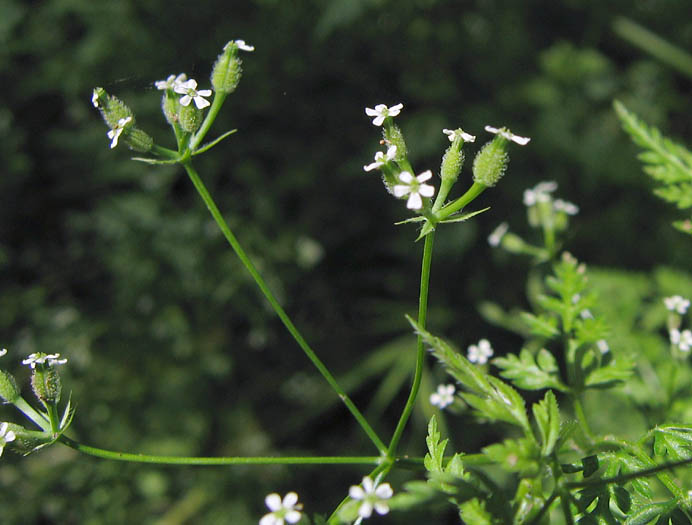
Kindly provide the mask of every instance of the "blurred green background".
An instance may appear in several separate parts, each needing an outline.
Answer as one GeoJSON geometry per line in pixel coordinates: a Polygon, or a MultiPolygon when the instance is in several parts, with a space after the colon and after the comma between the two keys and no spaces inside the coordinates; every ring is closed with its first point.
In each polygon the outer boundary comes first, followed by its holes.
{"type": "MultiPolygon", "coordinates": [[[[48,0],[0,0],[0,157],[4,166],[0,178],[0,344],[10,350],[2,365],[13,370],[28,396],[28,370],[17,363],[31,351],[58,352],[71,359],[62,376],[78,407],[72,436],[88,444],[118,450],[187,455],[359,455],[376,453],[281,326],[217,230],[184,173],[176,167],[153,168],[130,161],[127,149],[109,150],[105,126],[90,103],[91,89],[99,84],[134,108],[139,124],[165,146],[173,145],[153,82],[184,71],[206,88],[211,64],[227,40],[241,38],[257,47],[244,58],[244,78],[214,126],[217,133],[236,126],[240,131],[197,162],[199,170],[233,228],[303,333],[387,439],[404,404],[415,341],[402,314],[416,312],[421,244],[414,244],[415,228],[392,224],[408,216],[404,205],[386,194],[378,176],[361,170],[378,148],[379,135],[363,112],[365,105],[405,103],[398,121],[406,135],[416,170],[437,169],[448,142],[440,129],[462,127],[485,141],[484,124],[503,125],[533,140],[527,148],[514,148],[507,177],[474,204],[493,208],[470,223],[443,228],[437,236],[430,295],[430,328],[464,347],[488,336],[499,353],[518,350],[521,340],[487,325],[476,308],[484,298],[508,306],[524,306],[524,277],[529,263],[491,250],[485,238],[500,221],[508,220],[514,231],[527,234],[520,192],[544,179],[559,182],[558,195],[581,206],[566,247],[591,265],[648,271],[663,263],[685,268],[692,255],[691,244],[668,224],[680,214],[655,198],[610,105],[615,97],[673,138],[692,135],[690,77],[635,45],[615,22],[625,16],[685,50],[692,49],[689,0],[492,1],[378,0],[203,2],[48,0]]],[[[57,445],[24,459],[7,452],[0,462],[0,517],[9,524],[196,523],[256,523],[265,511],[263,499],[268,492],[296,490],[309,512],[330,512],[366,469],[349,467],[159,467],[102,461],[57,445]]],[[[456,449],[474,452],[494,437],[493,430],[463,418],[448,422],[456,449]]],[[[402,447],[411,454],[423,454],[425,419],[431,413],[424,394],[402,447]]],[[[456,523],[454,515],[387,516],[386,523],[456,523]]],[[[391,476],[395,489],[414,473],[391,476]]],[[[1,419],[22,422],[7,406],[1,419]]],[[[443,378],[435,368],[426,388],[443,378]]]]}

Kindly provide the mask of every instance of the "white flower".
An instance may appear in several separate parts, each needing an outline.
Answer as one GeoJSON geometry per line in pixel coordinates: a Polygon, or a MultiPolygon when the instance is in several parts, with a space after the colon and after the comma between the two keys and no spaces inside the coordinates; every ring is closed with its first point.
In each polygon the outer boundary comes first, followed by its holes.
{"type": "Polygon", "coordinates": [[[397,148],[395,145],[391,145],[387,150],[386,154],[380,151],[376,152],[374,158],[375,162],[372,163],[363,167],[364,171],[370,171],[374,169],[378,168],[390,161],[393,160],[396,155],[397,148]]]}
{"type": "Polygon", "coordinates": [[[489,236],[488,241],[489,245],[495,247],[499,246],[504,236],[507,232],[509,228],[507,222],[503,222],[497,226],[489,236]]]}
{"type": "Polygon", "coordinates": [[[570,202],[560,199],[556,199],[553,203],[553,209],[559,212],[563,212],[568,215],[572,216],[578,214],[579,210],[578,206],[570,202]]]}
{"type": "Polygon", "coordinates": [[[580,317],[583,319],[594,319],[594,317],[592,313],[589,309],[583,309],[580,313],[580,317]]]}
{"type": "Polygon", "coordinates": [[[670,297],[664,298],[664,303],[667,309],[672,312],[676,312],[680,314],[685,314],[690,305],[690,300],[686,299],[679,295],[675,295],[670,297]]]}
{"type": "Polygon", "coordinates": [[[686,352],[690,351],[692,347],[692,331],[688,330],[684,330],[681,332],[676,329],[671,329],[669,335],[671,344],[678,347],[681,351],[686,352]]]}
{"type": "Polygon", "coordinates": [[[129,117],[119,119],[117,125],[112,129],[107,132],[108,139],[111,139],[111,143],[110,148],[112,149],[117,146],[119,137],[122,133],[125,127],[132,121],[132,116],[127,116],[129,117]]]}
{"type": "Polygon", "coordinates": [[[198,109],[202,109],[211,105],[204,97],[211,96],[212,92],[211,90],[197,90],[197,81],[193,79],[186,80],[188,81],[178,83],[173,89],[177,93],[185,95],[180,100],[180,104],[187,107],[193,100],[198,109]]]}
{"type": "Polygon", "coordinates": [[[392,497],[393,491],[389,483],[384,483],[376,487],[371,477],[365,476],[362,481],[362,486],[351,486],[349,490],[349,496],[353,499],[362,501],[359,507],[358,513],[361,518],[369,518],[372,514],[373,508],[378,514],[383,515],[389,513],[389,507],[386,501],[392,497]]]}
{"type": "Polygon", "coordinates": [[[495,134],[499,134],[508,140],[512,141],[522,146],[527,144],[531,139],[527,137],[522,137],[514,134],[505,128],[495,128],[491,126],[487,125],[483,128],[488,132],[495,134]]]}
{"type": "Polygon", "coordinates": [[[294,492],[289,492],[281,499],[280,495],[276,493],[269,494],[265,499],[265,503],[271,512],[263,516],[259,521],[259,525],[284,525],[284,523],[297,523],[301,518],[302,504],[298,503],[298,495],[294,492]]]}
{"type": "Polygon", "coordinates": [[[0,350],[0,357],[1,357],[7,354],[7,349],[2,348],[4,349],[0,350]]]}
{"type": "Polygon", "coordinates": [[[433,176],[431,170],[427,170],[414,178],[411,173],[404,171],[399,174],[399,179],[403,184],[398,184],[393,187],[393,192],[396,197],[400,198],[408,194],[407,208],[416,210],[422,208],[422,200],[421,196],[426,197],[432,197],[435,190],[434,186],[422,184],[433,176]]]}
{"type": "Polygon", "coordinates": [[[179,84],[184,83],[187,79],[186,74],[182,73],[178,75],[172,75],[168,76],[166,80],[156,81],[154,86],[159,90],[173,89],[179,84]]]}
{"type": "Polygon", "coordinates": [[[475,142],[476,137],[465,132],[459,128],[454,130],[446,129],[441,130],[448,136],[450,142],[454,142],[458,136],[465,142],[475,142]]]}
{"type": "Polygon", "coordinates": [[[605,354],[609,352],[610,348],[606,340],[605,339],[601,339],[597,341],[596,340],[596,345],[599,350],[601,354],[605,354]]]}
{"type": "Polygon", "coordinates": [[[479,364],[483,364],[487,363],[488,359],[492,356],[494,352],[492,347],[490,343],[487,339],[481,339],[477,345],[470,345],[468,348],[468,357],[469,361],[479,364]]]}
{"type": "Polygon", "coordinates": [[[451,383],[446,385],[438,385],[436,392],[431,394],[429,400],[432,405],[442,409],[453,403],[454,399],[455,387],[451,383]]]}
{"type": "Polygon", "coordinates": [[[60,359],[60,354],[56,353],[57,354],[31,353],[27,358],[22,361],[22,364],[30,365],[33,370],[37,364],[47,364],[50,366],[65,364],[68,360],[66,358],[60,359]]]}
{"type": "Polygon", "coordinates": [[[255,50],[255,47],[247,44],[244,40],[238,39],[239,40],[235,40],[235,43],[239,49],[244,51],[251,52],[255,50]]]}
{"type": "Polygon", "coordinates": [[[398,115],[403,107],[403,104],[400,103],[396,105],[389,108],[384,104],[380,104],[376,105],[374,109],[365,107],[365,112],[368,116],[375,117],[373,120],[373,124],[377,126],[381,126],[384,121],[386,117],[393,117],[398,115]]]}
{"type": "Polygon", "coordinates": [[[0,426],[0,456],[1,456],[5,445],[10,442],[16,440],[16,435],[12,430],[8,431],[8,426],[9,426],[7,422],[3,422],[0,426]]]}
{"type": "Polygon", "coordinates": [[[525,190],[523,196],[523,203],[527,206],[532,206],[540,202],[547,202],[551,199],[550,194],[558,188],[557,183],[553,181],[546,181],[538,183],[534,188],[525,190]]]}

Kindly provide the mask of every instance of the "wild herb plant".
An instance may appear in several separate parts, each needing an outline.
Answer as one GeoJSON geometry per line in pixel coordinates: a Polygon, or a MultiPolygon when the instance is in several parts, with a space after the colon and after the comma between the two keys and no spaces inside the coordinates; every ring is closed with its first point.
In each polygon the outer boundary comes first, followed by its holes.
{"type": "MultiPolygon", "coordinates": [[[[127,104],[97,87],[91,101],[106,121],[111,149],[123,143],[142,155],[133,159],[151,165],[178,164],[184,169],[222,233],[292,337],[346,407],[378,453],[372,456],[268,457],[170,457],[106,450],[86,445],[66,435],[77,412],[70,399],[64,400],[59,370],[68,360],[59,354],[34,353],[21,362],[31,368],[33,390],[41,408],[37,410],[24,399],[12,374],[0,370],[0,395],[38,427],[36,431],[8,421],[0,424],[0,446],[27,455],[47,446],[62,444],[86,454],[109,460],[178,465],[362,465],[364,477],[343,491],[344,498],[328,516],[317,514],[330,508],[304,509],[297,493],[270,494],[264,499],[269,512],[258,520],[261,525],[292,523],[359,523],[377,514],[439,504],[452,506],[463,522],[473,524],[498,523],[688,523],[692,518],[692,501],[686,487],[692,476],[673,469],[692,463],[692,428],[681,421],[687,412],[678,405],[689,394],[689,353],[692,348],[692,332],[683,325],[690,301],[678,295],[668,296],[658,309],[667,308],[665,356],[635,355],[630,349],[610,343],[609,320],[602,314],[597,290],[590,285],[587,266],[562,249],[562,237],[577,206],[552,196],[557,184],[544,181],[523,194],[530,226],[541,232],[541,243],[531,244],[501,224],[489,237],[489,244],[532,259],[536,270],[529,276],[531,310],[507,315],[501,308],[486,304],[486,318],[520,334],[525,340],[518,354],[509,352],[490,360],[495,350],[486,338],[469,347],[467,357],[427,330],[428,290],[436,229],[445,224],[463,222],[489,209],[465,211],[482,192],[496,185],[507,170],[510,144],[525,146],[531,139],[513,134],[505,128],[485,127],[494,136],[474,157],[472,183],[458,197],[451,197],[463,169],[465,145],[477,139],[460,128],[442,130],[451,143],[442,158],[438,184],[433,183],[433,171],[413,169],[404,135],[393,119],[403,111],[403,104],[365,108],[365,113],[382,132],[381,149],[363,171],[378,171],[389,194],[404,201],[414,216],[398,223],[418,225],[417,243],[422,249],[418,316],[406,318],[416,335],[415,366],[408,398],[390,437],[384,441],[301,334],[231,230],[192,162],[236,131],[227,131],[209,142],[205,140],[227,96],[236,90],[242,71],[239,53],[255,50],[241,39],[227,43],[212,69],[210,89],[198,89],[198,82],[181,74],[154,83],[162,95],[162,111],[175,136],[176,149],[161,146],[141,127],[127,104]],[[507,437],[474,453],[449,450],[449,438],[443,438],[437,415],[429,420],[425,457],[402,455],[398,448],[420,393],[427,348],[437,358],[454,382],[440,385],[428,401],[441,410],[454,407],[454,414],[496,425],[507,437]],[[608,403],[612,395],[630,402],[628,416],[644,417],[650,426],[638,437],[619,435],[619,428],[593,429],[592,420],[600,402],[608,403]],[[645,396],[623,395],[628,385],[650,385],[652,376],[666,389],[656,404],[645,396]],[[426,476],[394,490],[386,480],[392,469],[410,468],[426,476]],[[519,390],[542,392],[529,409],[519,390]],[[490,374],[489,363],[498,368],[500,377],[490,374]],[[672,372],[663,363],[674,363],[672,372]]],[[[646,162],[665,165],[669,158],[648,156],[646,162]]],[[[683,183],[677,171],[664,182],[683,183]]],[[[657,143],[656,137],[645,142],[652,150],[657,143]]]]}

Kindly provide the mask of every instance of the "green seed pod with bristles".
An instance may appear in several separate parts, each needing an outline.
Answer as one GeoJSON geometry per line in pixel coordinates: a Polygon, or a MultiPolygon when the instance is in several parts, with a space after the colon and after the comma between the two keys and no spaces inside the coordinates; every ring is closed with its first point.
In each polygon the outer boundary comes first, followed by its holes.
{"type": "Polygon", "coordinates": [[[142,130],[138,128],[129,128],[123,139],[130,148],[135,151],[144,153],[148,152],[152,149],[154,142],[152,137],[142,130]]]}
{"type": "Polygon", "coordinates": [[[181,128],[186,132],[193,133],[200,127],[203,121],[202,111],[197,108],[192,102],[187,106],[180,106],[178,115],[181,128]]]}
{"type": "Polygon", "coordinates": [[[474,181],[487,187],[494,187],[504,174],[508,164],[509,158],[505,150],[507,141],[504,137],[498,135],[490,142],[483,146],[474,159],[473,171],[474,181]]]}
{"type": "Polygon", "coordinates": [[[38,399],[46,405],[54,405],[59,402],[61,394],[61,383],[59,374],[54,366],[48,365],[36,366],[33,370],[31,382],[33,390],[38,399]]]}
{"type": "Polygon", "coordinates": [[[219,55],[214,65],[211,76],[211,82],[214,89],[217,92],[228,94],[236,90],[242,74],[242,62],[237,56],[238,45],[234,42],[228,42],[224,48],[223,53],[219,55]]]}
{"type": "Polygon", "coordinates": [[[13,376],[5,371],[0,369],[0,396],[5,402],[9,403],[13,403],[20,395],[19,389],[13,376]]]}
{"type": "Polygon", "coordinates": [[[407,158],[407,147],[402,133],[399,127],[393,124],[383,127],[383,139],[386,145],[393,145],[397,146],[396,155],[393,160],[399,162],[407,158]]]}

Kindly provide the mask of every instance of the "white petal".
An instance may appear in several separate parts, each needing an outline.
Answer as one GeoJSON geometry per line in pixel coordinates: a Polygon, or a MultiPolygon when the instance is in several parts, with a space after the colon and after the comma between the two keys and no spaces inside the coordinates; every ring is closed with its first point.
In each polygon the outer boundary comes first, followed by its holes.
{"type": "Polygon", "coordinates": [[[282,504],[280,495],[276,493],[273,493],[266,496],[265,501],[266,506],[272,511],[276,511],[282,508],[282,504]]]}
{"type": "Polygon", "coordinates": [[[7,422],[2,422],[4,423],[0,424],[0,437],[4,436],[7,430],[8,426],[9,426],[7,422]]]}
{"type": "Polygon", "coordinates": [[[412,182],[413,178],[412,174],[407,171],[403,171],[399,174],[398,179],[407,184],[409,184],[412,182]]]}
{"type": "Polygon", "coordinates": [[[414,210],[419,210],[422,206],[422,200],[419,194],[414,192],[410,196],[407,202],[407,208],[414,210]]]}
{"type": "Polygon", "coordinates": [[[197,94],[200,96],[207,97],[211,96],[212,92],[211,90],[207,89],[205,90],[201,90],[197,91],[197,94]]]}
{"type": "Polygon", "coordinates": [[[389,114],[390,116],[394,116],[398,115],[403,108],[403,105],[404,104],[400,103],[396,105],[389,108],[389,114]]]}
{"type": "Polygon", "coordinates": [[[284,518],[288,523],[296,523],[300,520],[301,516],[301,513],[297,511],[293,510],[287,512],[284,518]]]}
{"type": "Polygon", "coordinates": [[[442,129],[443,133],[447,135],[450,142],[453,142],[455,137],[455,132],[454,130],[446,129],[442,129]]]}
{"type": "Polygon", "coordinates": [[[397,146],[395,145],[391,145],[387,150],[386,157],[389,160],[393,160],[396,155],[397,150],[397,146]]]}
{"type": "Polygon", "coordinates": [[[95,90],[92,96],[92,103],[94,106],[94,107],[98,108],[98,96],[95,90]]]}
{"type": "Polygon", "coordinates": [[[361,487],[359,486],[351,486],[349,489],[349,496],[353,499],[357,500],[361,500],[365,497],[365,493],[361,487]]]}
{"type": "Polygon", "coordinates": [[[375,493],[379,498],[384,499],[388,499],[392,497],[393,491],[389,483],[384,483],[379,485],[375,491],[375,493]]]}
{"type": "Polygon", "coordinates": [[[186,94],[180,99],[180,104],[184,106],[187,106],[191,103],[192,99],[193,98],[186,94]]]}
{"type": "Polygon", "coordinates": [[[393,193],[395,197],[400,198],[409,193],[411,190],[410,186],[402,185],[395,185],[393,188],[393,193]]]}
{"type": "Polygon", "coordinates": [[[381,126],[385,119],[385,117],[381,115],[379,116],[378,116],[374,119],[373,120],[373,124],[376,126],[381,126]]]}
{"type": "Polygon", "coordinates": [[[531,139],[527,137],[523,137],[516,135],[512,134],[511,138],[509,139],[516,143],[523,146],[524,145],[528,144],[529,143],[531,139]]]}
{"type": "Polygon", "coordinates": [[[198,109],[202,109],[206,107],[210,106],[210,102],[204,98],[200,96],[196,96],[198,97],[194,97],[194,102],[198,109]]]}
{"type": "Polygon", "coordinates": [[[298,496],[296,492],[289,492],[284,496],[283,500],[283,504],[284,508],[293,508],[298,501],[298,496]]]}
{"type": "Polygon", "coordinates": [[[426,170],[420,174],[416,177],[417,181],[422,183],[423,182],[429,180],[432,176],[432,174],[431,170],[426,170]]]}
{"type": "Polygon", "coordinates": [[[378,514],[383,515],[387,514],[389,512],[389,508],[387,503],[386,502],[378,501],[379,502],[375,502],[375,510],[376,510],[378,514]]]}
{"type": "Polygon", "coordinates": [[[372,163],[363,167],[364,171],[368,172],[373,170],[381,166],[381,163],[377,162],[373,162],[375,163],[372,163]]]}
{"type": "Polygon", "coordinates": [[[373,491],[374,487],[374,483],[372,479],[368,476],[365,476],[362,480],[362,484],[363,488],[366,493],[371,494],[373,491]]]}
{"type": "Polygon", "coordinates": [[[8,431],[4,437],[5,441],[8,442],[14,441],[16,438],[16,436],[14,432],[12,431],[8,431]]]}
{"type": "Polygon", "coordinates": [[[260,521],[259,520],[259,525],[279,525],[279,520],[273,513],[269,513],[262,517],[260,521]]]}
{"type": "Polygon", "coordinates": [[[365,109],[365,113],[369,116],[375,116],[379,115],[379,112],[377,110],[370,108],[366,107],[365,109]]]}
{"type": "Polygon", "coordinates": [[[487,125],[484,127],[485,131],[496,134],[500,132],[500,129],[487,125]]]}
{"type": "Polygon", "coordinates": [[[379,104],[375,106],[375,110],[376,110],[378,114],[381,114],[388,109],[386,105],[384,104],[379,104]]]}
{"type": "Polygon", "coordinates": [[[419,186],[418,191],[419,194],[425,197],[431,197],[434,195],[435,189],[432,185],[423,184],[419,186]]]}
{"type": "Polygon", "coordinates": [[[235,40],[235,42],[239,49],[241,50],[250,52],[255,50],[255,47],[247,44],[244,40],[235,40]]]}
{"type": "Polygon", "coordinates": [[[373,509],[373,505],[369,502],[363,502],[360,506],[358,513],[361,517],[365,518],[369,518],[372,514],[373,509]]]}

